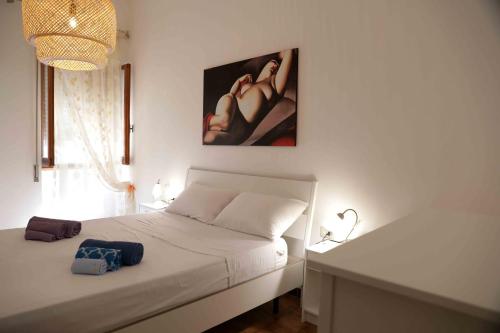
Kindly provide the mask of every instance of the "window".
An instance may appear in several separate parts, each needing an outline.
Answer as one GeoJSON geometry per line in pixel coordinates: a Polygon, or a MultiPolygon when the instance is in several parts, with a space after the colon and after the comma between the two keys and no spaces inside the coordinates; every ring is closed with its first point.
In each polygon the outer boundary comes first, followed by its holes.
{"type": "Polygon", "coordinates": [[[56,218],[89,219],[132,213],[135,209],[135,202],[129,192],[133,187],[130,182],[130,76],[131,64],[123,65],[111,60],[107,67],[100,71],[82,72],[65,71],[43,66],[41,77],[41,103],[43,159],[42,180],[42,214],[56,218]]]}
{"type": "MultiPolygon", "coordinates": [[[[55,148],[54,99],[54,68],[40,63],[40,77],[41,87],[40,91],[41,95],[40,101],[41,119],[42,158],[42,168],[52,168],[55,164],[55,148]]],[[[120,67],[123,71],[122,82],[123,80],[123,126],[124,130],[123,143],[124,150],[122,160],[122,165],[130,165],[130,132],[134,129],[131,126],[130,107],[131,99],[131,64],[125,64],[120,67]]]]}

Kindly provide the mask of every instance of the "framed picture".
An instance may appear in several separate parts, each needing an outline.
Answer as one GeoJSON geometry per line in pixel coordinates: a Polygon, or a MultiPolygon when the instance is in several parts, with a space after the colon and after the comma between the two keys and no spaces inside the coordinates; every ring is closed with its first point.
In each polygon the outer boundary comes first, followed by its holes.
{"type": "Polygon", "coordinates": [[[203,128],[202,141],[204,145],[281,146],[296,146],[297,130],[297,112],[298,48],[283,51],[204,70],[203,128]]]}

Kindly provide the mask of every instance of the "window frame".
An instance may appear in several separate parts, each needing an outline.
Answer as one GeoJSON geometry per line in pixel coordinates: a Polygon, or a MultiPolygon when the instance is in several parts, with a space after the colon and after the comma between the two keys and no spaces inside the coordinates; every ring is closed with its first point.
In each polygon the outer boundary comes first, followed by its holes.
{"type": "MultiPolygon", "coordinates": [[[[55,167],[55,129],[54,106],[54,67],[40,63],[40,90],[41,96],[40,100],[41,120],[47,119],[47,123],[41,121],[41,138],[42,148],[47,143],[47,156],[43,156],[43,148],[42,151],[42,169],[50,169],[55,167]],[[45,138],[44,133],[48,133],[45,138]]],[[[131,64],[128,63],[121,66],[123,73],[123,90],[123,116],[124,150],[122,160],[122,165],[130,165],[130,133],[133,129],[131,125],[130,108],[131,110],[131,64]]]]}

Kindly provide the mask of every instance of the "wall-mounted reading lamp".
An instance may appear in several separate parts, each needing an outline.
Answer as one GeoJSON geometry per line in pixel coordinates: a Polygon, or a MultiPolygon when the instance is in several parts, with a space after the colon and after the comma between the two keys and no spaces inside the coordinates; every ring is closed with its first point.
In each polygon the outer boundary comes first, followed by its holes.
{"type": "MultiPolygon", "coordinates": [[[[350,229],[344,228],[336,228],[339,229],[344,229],[341,231],[344,231],[342,236],[342,240],[337,240],[333,239],[334,233],[334,232],[323,227],[321,227],[325,229],[325,232],[322,232],[323,236],[323,240],[329,239],[331,241],[338,243],[343,243],[347,241],[358,224],[359,222],[359,218],[357,212],[353,209],[349,208],[340,213],[337,214],[337,217],[343,222],[347,213],[350,212],[354,213],[355,217],[355,221],[350,229]]],[[[335,233],[336,234],[341,230],[336,230],[335,233]]]]}

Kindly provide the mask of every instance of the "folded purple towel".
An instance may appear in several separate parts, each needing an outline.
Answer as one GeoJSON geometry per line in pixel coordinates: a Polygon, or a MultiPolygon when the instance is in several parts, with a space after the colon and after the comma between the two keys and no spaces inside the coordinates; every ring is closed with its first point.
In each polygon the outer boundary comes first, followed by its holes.
{"type": "Polygon", "coordinates": [[[81,223],[76,221],[64,220],[53,219],[38,217],[35,216],[30,219],[26,230],[30,230],[48,233],[54,235],[58,239],[66,238],[70,238],[79,234],[81,230],[81,223]]]}
{"type": "Polygon", "coordinates": [[[47,242],[52,242],[56,240],[56,236],[52,234],[38,231],[30,230],[26,230],[25,233],[25,239],[28,240],[35,240],[47,242]]]}
{"type": "Polygon", "coordinates": [[[75,221],[64,221],[64,222],[66,225],[66,229],[65,236],[66,238],[70,238],[75,236],[79,234],[81,230],[81,222],[75,221]]]}

